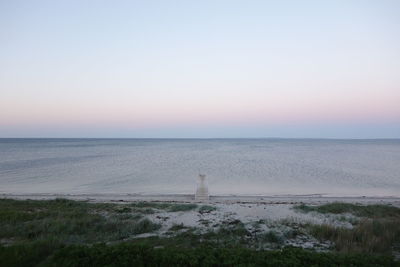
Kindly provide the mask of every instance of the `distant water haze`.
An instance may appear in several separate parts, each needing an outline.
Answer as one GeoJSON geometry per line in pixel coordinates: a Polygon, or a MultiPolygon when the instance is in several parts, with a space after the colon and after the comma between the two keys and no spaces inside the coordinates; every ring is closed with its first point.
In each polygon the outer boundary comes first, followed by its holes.
{"type": "Polygon", "coordinates": [[[207,174],[210,195],[290,195],[319,194],[329,196],[400,196],[400,140],[335,140],[313,139],[0,139],[0,193],[14,194],[47,193],[74,194],[100,194],[105,193],[128,194],[194,194],[199,172],[207,174]]]}

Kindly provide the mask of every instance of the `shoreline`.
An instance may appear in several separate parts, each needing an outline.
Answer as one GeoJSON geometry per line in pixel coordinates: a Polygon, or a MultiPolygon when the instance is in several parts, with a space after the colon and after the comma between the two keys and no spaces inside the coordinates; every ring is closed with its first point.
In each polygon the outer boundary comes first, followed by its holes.
{"type": "Polygon", "coordinates": [[[325,196],[317,194],[307,195],[280,195],[276,196],[258,195],[211,195],[209,201],[196,201],[194,198],[194,194],[110,194],[63,194],[45,193],[17,194],[1,193],[0,198],[15,199],[25,199],[42,200],[60,198],[64,198],[74,200],[93,202],[137,202],[141,201],[150,202],[166,202],[189,203],[231,204],[243,203],[264,204],[302,204],[300,203],[315,205],[336,202],[367,204],[379,203],[382,204],[391,204],[400,207],[400,197],[390,196],[385,197],[373,196],[325,196]]]}

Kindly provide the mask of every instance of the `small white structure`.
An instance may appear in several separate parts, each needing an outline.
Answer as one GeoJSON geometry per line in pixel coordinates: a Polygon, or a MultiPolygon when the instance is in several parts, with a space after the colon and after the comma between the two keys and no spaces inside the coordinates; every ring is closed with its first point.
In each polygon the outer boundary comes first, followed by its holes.
{"type": "Polygon", "coordinates": [[[195,200],[200,201],[208,201],[209,199],[208,187],[206,179],[206,175],[202,174],[199,174],[197,187],[195,195],[195,200]]]}

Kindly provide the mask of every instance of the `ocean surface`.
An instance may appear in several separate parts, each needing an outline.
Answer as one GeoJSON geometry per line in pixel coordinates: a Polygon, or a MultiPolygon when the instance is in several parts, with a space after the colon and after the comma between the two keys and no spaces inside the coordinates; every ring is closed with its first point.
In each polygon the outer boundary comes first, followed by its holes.
{"type": "Polygon", "coordinates": [[[199,172],[206,174],[211,195],[301,195],[318,194],[326,196],[393,196],[400,197],[400,140],[330,140],[308,139],[0,139],[0,194],[34,194],[38,193],[61,194],[184,194],[194,193],[199,172]]]}

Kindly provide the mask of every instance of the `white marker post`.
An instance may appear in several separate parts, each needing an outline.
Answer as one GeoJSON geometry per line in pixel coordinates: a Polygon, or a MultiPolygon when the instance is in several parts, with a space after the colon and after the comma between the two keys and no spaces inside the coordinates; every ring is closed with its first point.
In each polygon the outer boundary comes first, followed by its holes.
{"type": "Polygon", "coordinates": [[[206,175],[202,174],[199,174],[197,188],[195,196],[195,200],[198,201],[207,201],[209,200],[208,185],[207,187],[206,175]]]}

